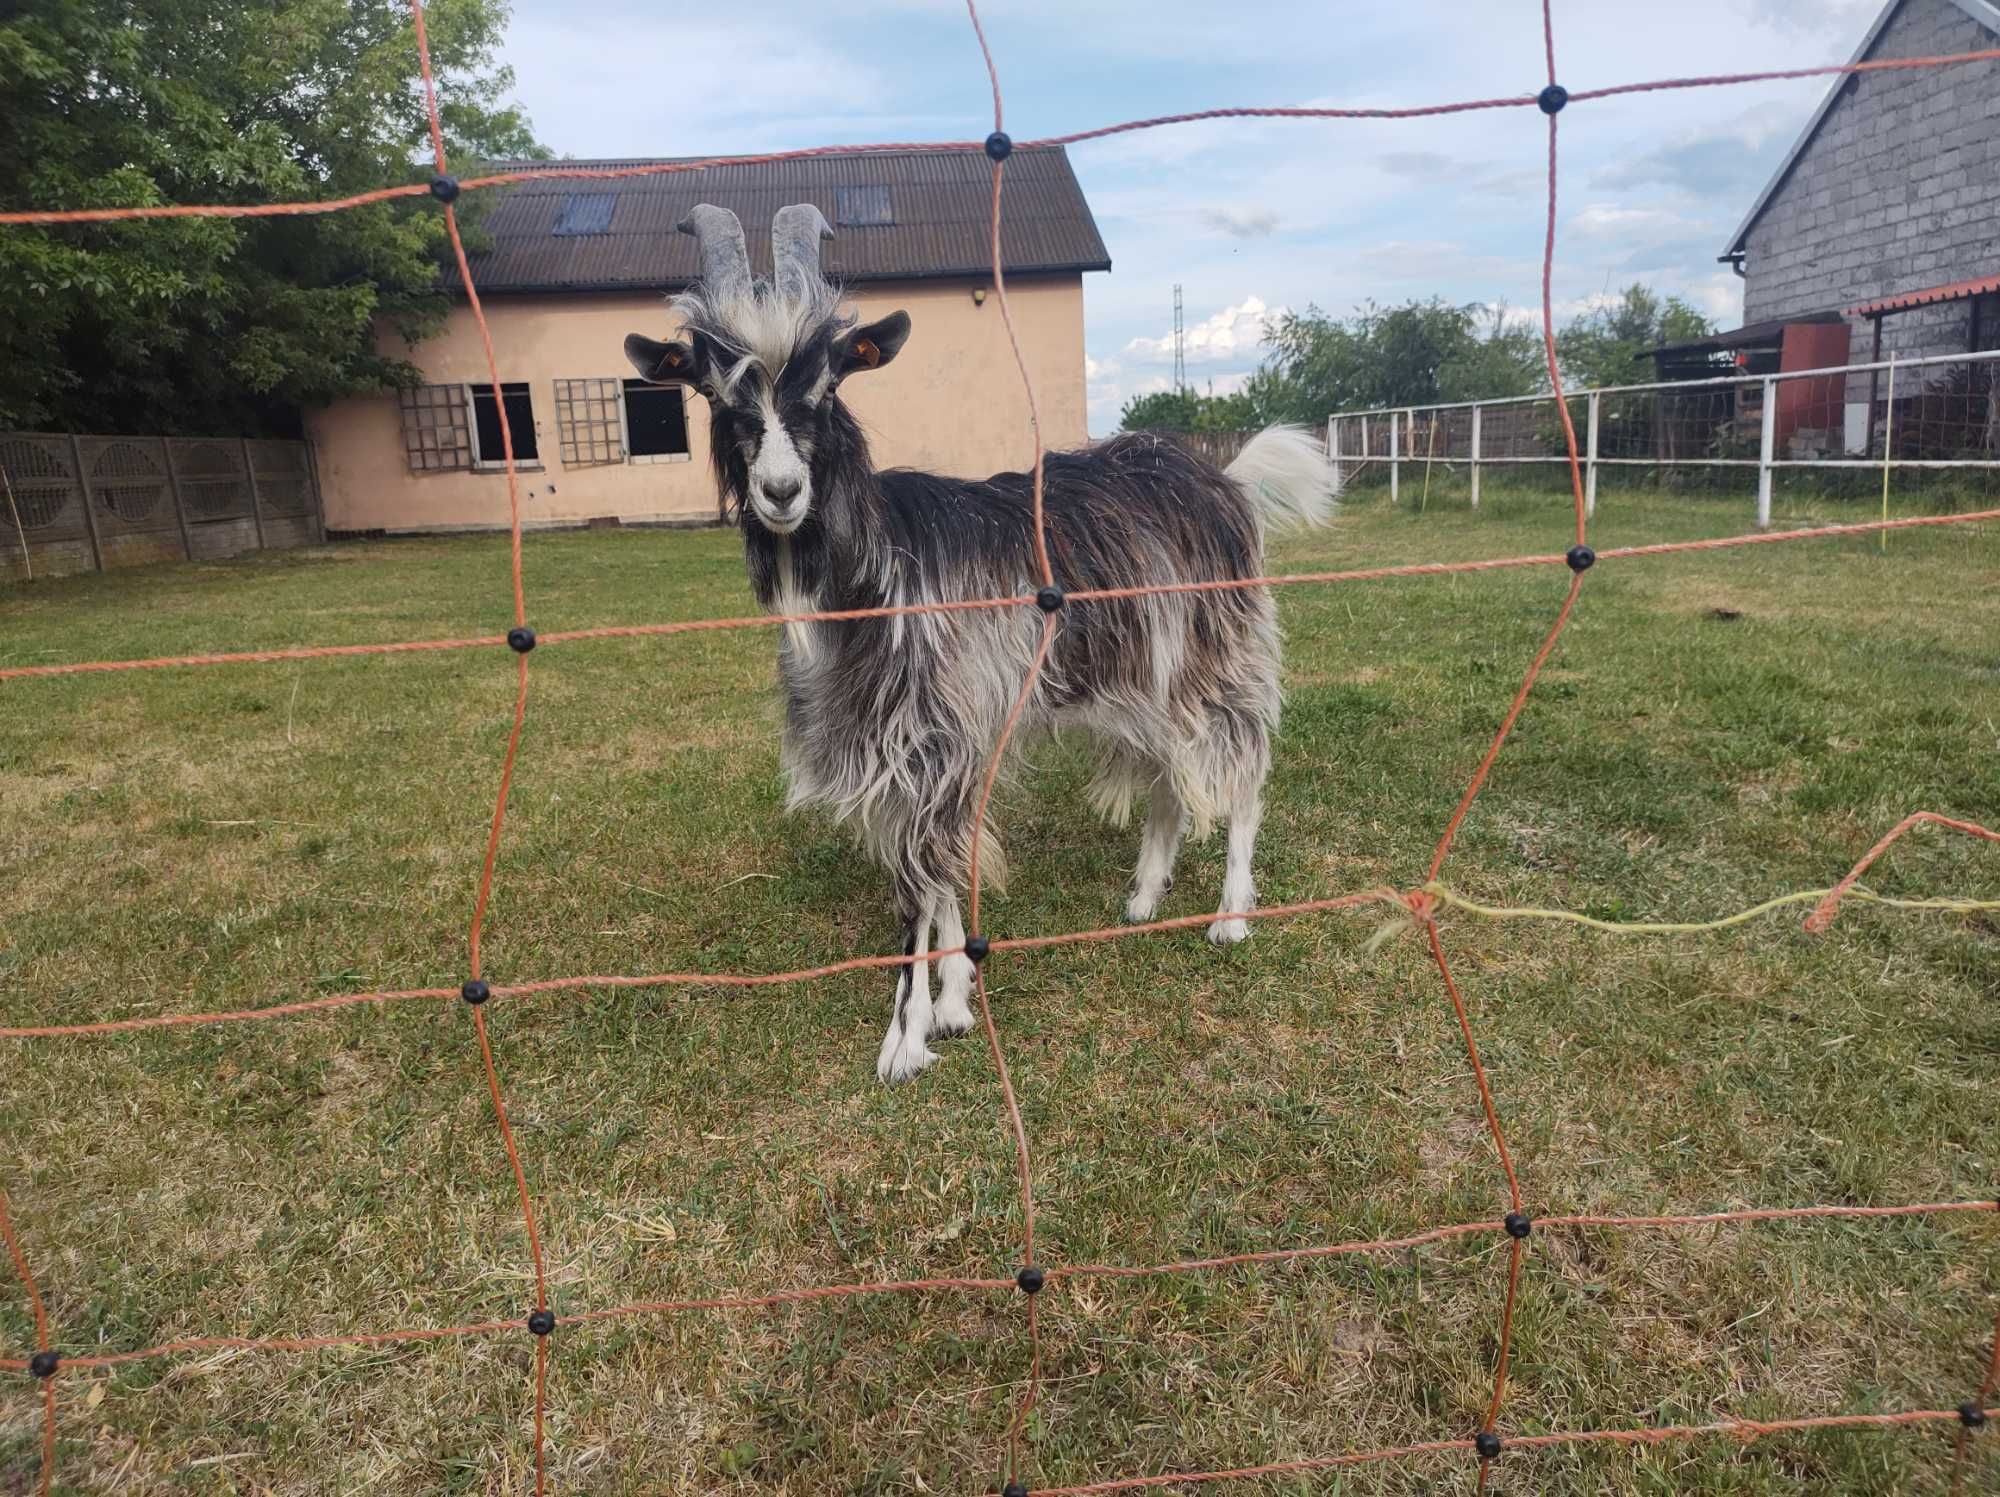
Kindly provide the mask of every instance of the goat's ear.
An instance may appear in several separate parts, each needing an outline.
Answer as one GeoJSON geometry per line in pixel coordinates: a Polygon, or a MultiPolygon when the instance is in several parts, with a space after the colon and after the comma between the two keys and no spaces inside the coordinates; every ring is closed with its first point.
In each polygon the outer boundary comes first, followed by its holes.
{"type": "Polygon", "coordinates": [[[887,365],[895,356],[909,336],[911,321],[907,313],[899,310],[873,323],[855,328],[844,334],[835,344],[831,356],[831,370],[837,378],[887,365]]]}
{"type": "Polygon", "coordinates": [[[695,352],[689,344],[677,341],[661,342],[636,333],[627,336],[623,344],[625,353],[642,378],[659,384],[679,384],[695,382],[698,378],[695,352]]]}

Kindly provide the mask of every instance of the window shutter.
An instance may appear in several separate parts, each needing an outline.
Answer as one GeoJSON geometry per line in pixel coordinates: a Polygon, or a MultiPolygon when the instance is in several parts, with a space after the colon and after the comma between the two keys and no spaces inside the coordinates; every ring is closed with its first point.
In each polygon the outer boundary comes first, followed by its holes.
{"type": "Polygon", "coordinates": [[[620,380],[609,378],[555,380],[556,403],[561,461],[566,468],[620,463],[624,456],[619,420],[620,380]]]}
{"type": "Polygon", "coordinates": [[[408,469],[415,474],[469,470],[474,462],[465,389],[460,385],[426,385],[399,391],[399,408],[408,469]]]}

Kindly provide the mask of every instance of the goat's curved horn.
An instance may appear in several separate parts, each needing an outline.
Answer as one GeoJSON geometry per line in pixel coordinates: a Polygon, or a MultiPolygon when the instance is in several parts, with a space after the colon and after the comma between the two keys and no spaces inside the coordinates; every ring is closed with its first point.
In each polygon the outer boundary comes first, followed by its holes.
{"type": "Polygon", "coordinates": [[[820,248],[822,240],[833,238],[833,231],[820,210],[812,204],[799,204],[781,208],[774,217],[772,233],[775,284],[781,297],[787,300],[802,300],[821,277],[820,248]]]}
{"type": "Polygon", "coordinates": [[[700,278],[707,295],[718,301],[726,301],[751,294],[752,280],[743,227],[733,212],[710,204],[702,204],[693,208],[676,227],[697,240],[701,264],[700,278]]]}

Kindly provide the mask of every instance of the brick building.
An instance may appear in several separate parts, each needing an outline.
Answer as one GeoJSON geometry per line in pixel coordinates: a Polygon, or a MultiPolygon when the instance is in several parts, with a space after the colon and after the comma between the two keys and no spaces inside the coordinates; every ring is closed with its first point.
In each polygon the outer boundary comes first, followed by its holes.
{"type": "MultiPolygon", "coordinates": [[[[1889,356],[1913,357],[2000,348],[2000,61],[1847,75],[1836,81],[1720,256],[1745,278],[1744,329],[1715,341],[1755,332],[1768,367],[1812,368],[1889,356]]],[[[1853,54],[1853,61],[1949,55],[2000,48],[2000,4],[1990,0],[1888,0],[1853,54]]],[[[1866,446],[1869,405],[1863,379],[1847,381],[1847,447],[1866,446]]]]}

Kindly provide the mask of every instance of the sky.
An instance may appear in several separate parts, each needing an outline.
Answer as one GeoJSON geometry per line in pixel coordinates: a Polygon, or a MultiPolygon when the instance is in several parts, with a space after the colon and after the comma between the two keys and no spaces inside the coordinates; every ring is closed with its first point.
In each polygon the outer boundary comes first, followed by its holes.
{"type": "MultiPolygon", "coordinates": [[[[1070,157],[1109,250],[1113,271],[1084,278],[1091,433],[1113,431],[1128,397],[1170,385],[1173,285],[1183,286],[1189,382],[1233,391],[1261,361],[1262,324],[1275,313],[1315,306],[1335,314],[1432,295],[1539,319],[1541,242],[1545,224],[1546,124],[1536,110],[1505,110],[1405,121],[1220,121],[1165,127],[1071,147],[1070,157]]],[[[751,152],[824,144],[980,138],[992,127],[992,95],[964,7],[949,0],[868,0],[691,8],[638,0],[517,0],[504,56],[538,136],[561,155],[626,157],[751,152]]],[[[1008,131],[1023,139],[1135,118],[1229,106],[1391,107],[1535,92],[1546,78],[1536,0],[982,0],[981,14],[1003,85],[1008,131]]],[[[1635,281],[1685,297],[1725,327],[1741,321],[1740,282],[1717,257],[1830,84],[1824,79],[1649,94],[1573,105],[1560,116],[1561,167],[1554,290],[1557,323],[1635,281]]],[[[1878,0],[1554,0],[1558,75],[1571,90],[1664,77],[1796,67],[1847,60],[1878,9],[1878,0]]]]}

